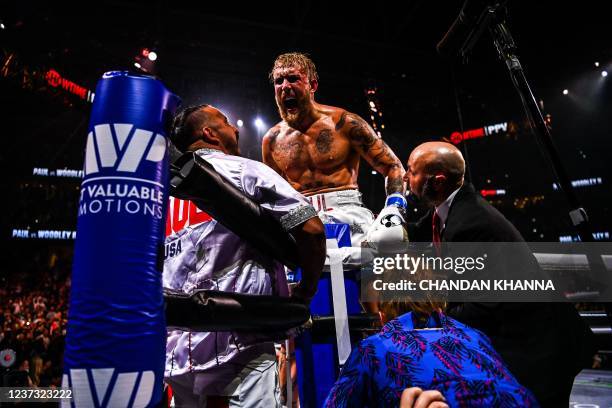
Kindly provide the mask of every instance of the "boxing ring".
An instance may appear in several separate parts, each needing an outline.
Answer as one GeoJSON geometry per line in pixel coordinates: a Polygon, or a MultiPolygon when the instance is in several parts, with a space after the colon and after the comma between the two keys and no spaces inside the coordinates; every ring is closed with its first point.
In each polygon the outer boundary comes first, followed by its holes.
{"type": "MultiPolygon", "coordinates": [[[[260,207],[227,183],[204,161],[193,155],[186,155],[169,163],[167,134],[170,121],[179,103],[179,98],[170,92],[156,78],[125,72],[107,72],[98,83],[88,133],[78,221],[62,387],[72,387],[74,399],[63,402],[63,406],[156,406],[161,401],[166,332],[167,327],[212,331],[235,330],[257,330],[279,339],[287,338],[287,330],[300,326],[310,319],[311,313],[305,305],[290,299],[270,296],[253,296],[219,292],[198,292],[190,296],[170,291],[162,293],[160,256],[162,248],[169,186],[177,197],[190,200],[256,248],[267,253],[299,274],[294,240],[260,207]]],[[[332,255],[331,270],[319,283],[319,293],[312,303],[312,314],[334,316],[334,328],[344,334],[337,342],[316,343],[305,329],[298,337],[298,364],[304,371],[299,375],[303,405],[320,404],[337,376],[339,365],[351,353],[347,313],[359,313],[358,288],[354,277],[346,279],[338,257],[332,255]],[[315,391],[307,389],[306,383],[317,384],[315,391]]],[[[327,226],[329,244],[338,247],[351,243],[347,225],[327,226]]],[[[319,326],[316,316],[312,325],[319,326]]]]}
{"type": "MultiPolygon", "coordinates": [[[[345,270],[338,249],[351,245],[350,228],[345,224],[325,224],[330,270],[323,274],[310,307],[289,298],[210,291],[197,291],[190,295],[162,289],[160,251],[163,247],[166,204],[169,194],[192,203],[256,248],[278,260],[290,269],[289,280],[300,281],[300,274],[295,241],[266,211],[224,180],[206,161],[191,153],[170,160],[167,147],[168,124],[179,103],[179,98],[170,92],[155,78],[123,72],[105,73],[98,85],[89,127],[76,242],[63,380],[62,386],[72,388],[75,399],[62,405],[76,407],[121,406],[140,407],[157,406],[162,399],[166,330],[172,328],[194,331],[258,331],[278,341],[295,337],[300,405],[307,407],[321,407],[360,333],[374,328],[376,316],[364,314],[359,301],[359,270],[345,270]]],[[[539,262],[547,267],[561,267],[566,260],[562,257],[535,254],[539,262]]],[[[288,405],[291,406],[291,380],[288,384],[288,405]]],[[[612,270],[612,262],[605,261],[607,271],[612,270]]]]}

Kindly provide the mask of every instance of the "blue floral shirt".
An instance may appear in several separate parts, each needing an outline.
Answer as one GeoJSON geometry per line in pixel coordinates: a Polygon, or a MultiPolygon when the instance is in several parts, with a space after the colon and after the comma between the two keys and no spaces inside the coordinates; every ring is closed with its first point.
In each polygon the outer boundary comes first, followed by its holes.
{"type": "Polygon", "coordinates": [[[484,334],[441,313],[432,314],[423,329],[415,329],[412,313],[407,313],[387,323],[379,333],[364,340],[353,350],[325,402],[325,407],[398,407],[401,395],[405,388],[417,386],[425,390],[438,390],[444,395],[450,407],[540,407],[532,393],[517,382],[492,346],[490,340],[484,334]]]}

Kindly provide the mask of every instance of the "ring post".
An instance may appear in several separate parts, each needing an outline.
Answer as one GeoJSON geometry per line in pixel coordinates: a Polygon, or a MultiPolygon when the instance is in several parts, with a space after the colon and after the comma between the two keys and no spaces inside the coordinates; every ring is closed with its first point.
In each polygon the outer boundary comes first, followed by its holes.
{"type": "Polygon", "coordinates": [[[166,335],[161,278],[168,181],[167,126],[181,100],[155,78],[121,71],[106,72],[97,85],[87,136],[84,169],[85,176],[81,185],[64,362],[63,387],[72,387],[72,400],[62,405],[81,407],[153,407],[161,401],[166,335]]]}

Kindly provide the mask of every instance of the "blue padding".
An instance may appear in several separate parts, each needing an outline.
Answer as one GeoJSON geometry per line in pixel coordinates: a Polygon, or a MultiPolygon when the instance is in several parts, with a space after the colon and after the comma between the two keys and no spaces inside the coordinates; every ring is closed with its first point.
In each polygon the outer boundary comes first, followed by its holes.
{"type": "Polygon", "coordinates": [[[347,247],[351,246],[351,242],[350,227],[348,224],[325,224],[325,230],[327,239],[336,238],[338,243],[338,247],[347,247]]]}
{"type": "MultiPolygon", "coordinates": [[[[334,336],[329,343],[314,343],[310,332],[306,331],[296,338],[296,353],[297,371],[300,401],[302,407],[321,407],[339,374],[336,340],[334,336]]],[[[310,305],[312,316],[328,316],[333,315],[333,302],[331,290],[331,276],[329,272],[324,272],[318,284],[318,290],[310,305]]],[[[347,314],[358,314],[362,311],[359,302],[359,270],[344,271],[345,290],[347,302],[347,314]]],[[[349,224],[326,224],[325,227],[327,239],[334,238],[338,241],[338,247],[347,247],[351,245],[349,224]]]]}
{"type": "Polygon", "coordinates": [[[72,406],[157,406],[161,400],[165,358],[166,331],[160,262],[163,253],[168,177],[168,163],[166,127],[180,100],[155,78],[123,72],[108,72],[98,83],[87,135],[84,174],[80,197],[64,360],[64,386],[72,388],[72,406]]]}

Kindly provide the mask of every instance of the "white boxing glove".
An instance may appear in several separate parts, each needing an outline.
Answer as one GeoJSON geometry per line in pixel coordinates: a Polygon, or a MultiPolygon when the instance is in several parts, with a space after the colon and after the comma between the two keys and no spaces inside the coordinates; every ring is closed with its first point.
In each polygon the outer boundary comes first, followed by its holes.
{"type": "Polygon", "coordinates": [[[407,204],[406,199],[399,193],[395,193],[388,196],[384,207],[370,227],[366,236],[366,246],[375,250],[380,253],[402,253],[406,251],[409,242],[408,235],[405,225],[404,215],[407,204]]]}

